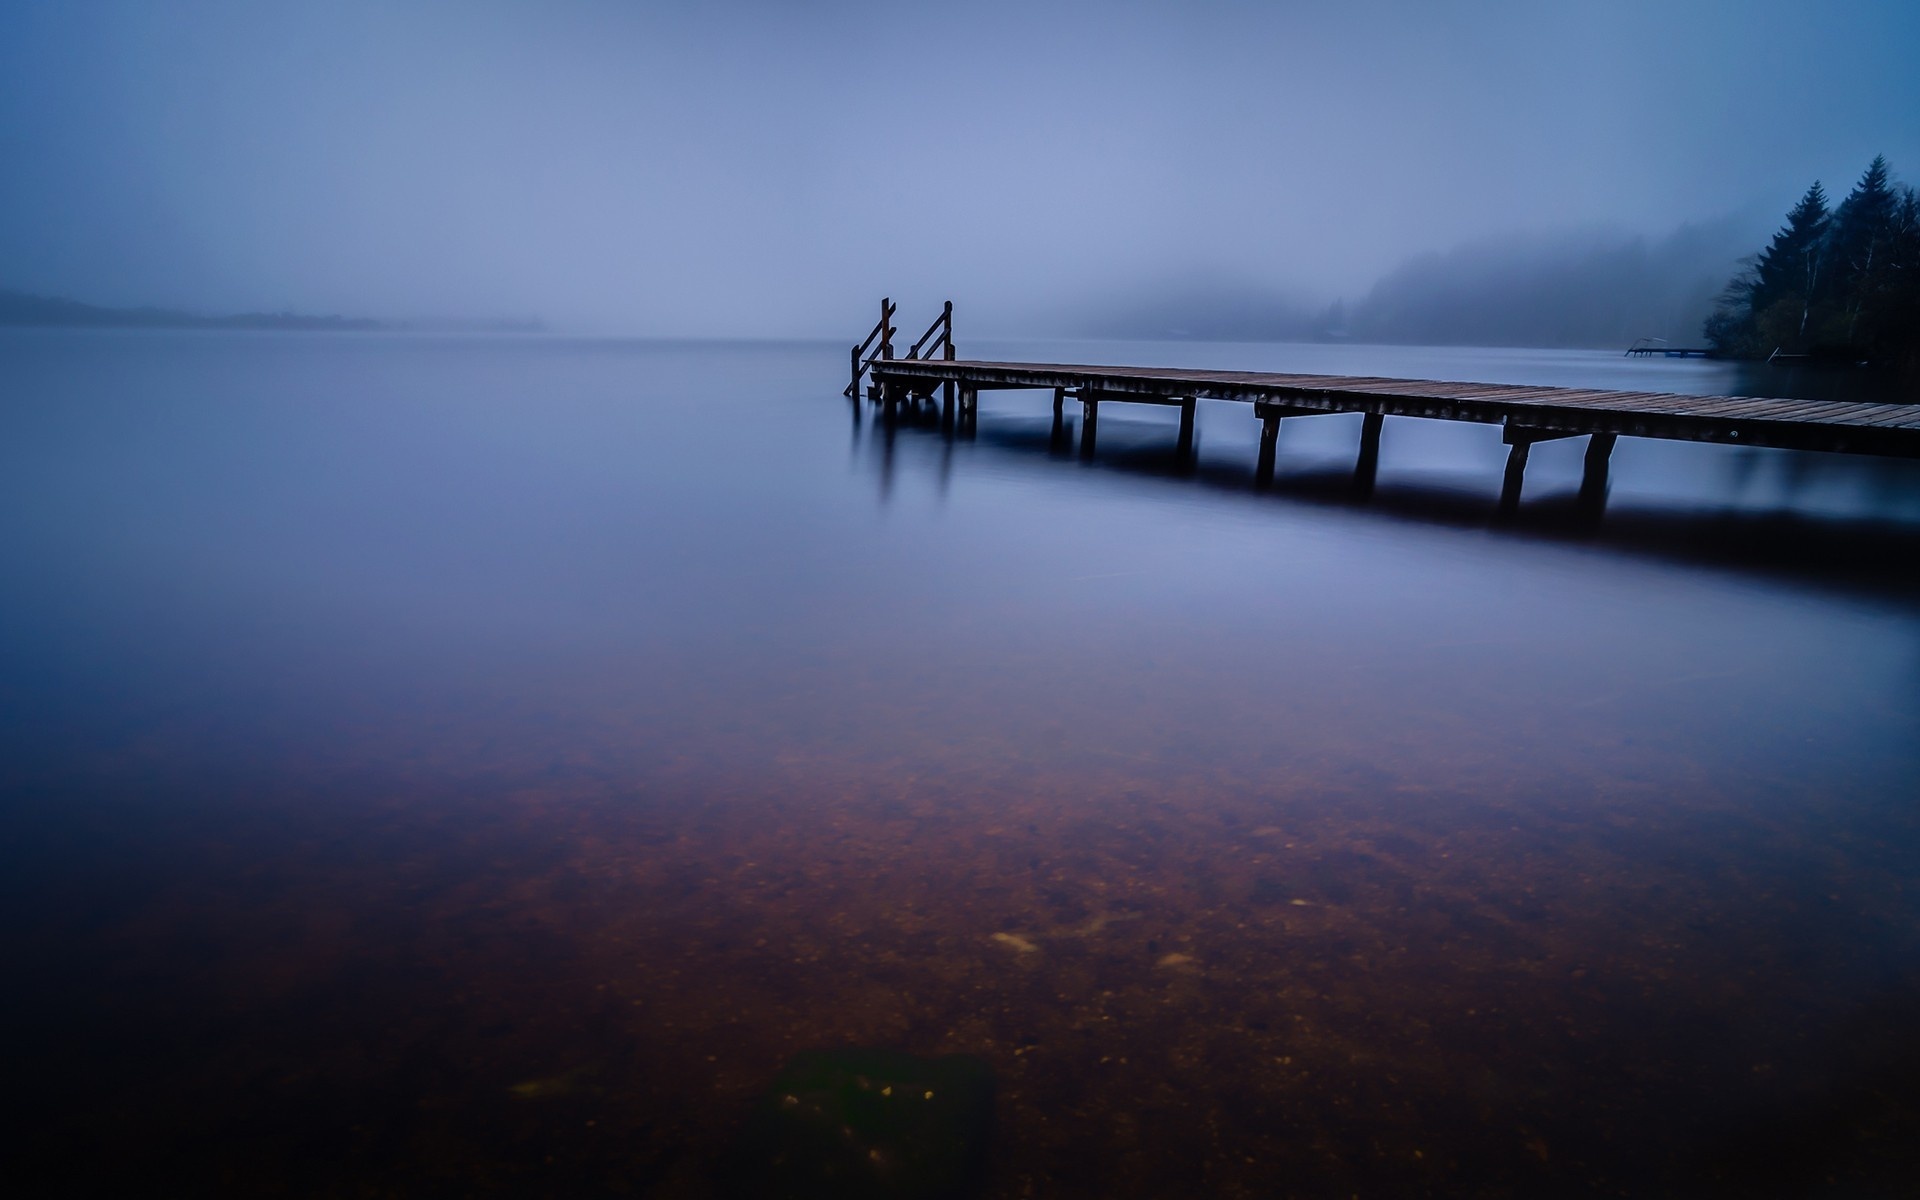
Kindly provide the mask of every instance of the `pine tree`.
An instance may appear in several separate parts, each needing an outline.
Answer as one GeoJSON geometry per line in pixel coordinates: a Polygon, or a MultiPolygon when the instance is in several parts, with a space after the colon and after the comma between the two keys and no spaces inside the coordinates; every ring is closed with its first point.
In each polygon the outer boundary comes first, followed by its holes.
{"type": "Polygon", "coordinates": [[[1827,198],[1821,183],[1815,181],[1788,215],[1786,224],[1756,259],[1748,302],[1759,337],[1801,352],[1821,281],[1822,255],[1829,219],[1827,198]]]}
{"type": "Polygon", "coordinates": [[[1835,212],[1831,221],[1828,254],[1835,272],[1834,282],[1841,302],[1826,334],[1852,352],[1858,348],[1862,314],[1872,309],[1874,293],[1881,287],[1890,264],[1887,259],[1900,199],[1890,180],[1890,170],[1883,155],[1877,155],[1859,181],[1835,212]]]}
{"type": "Polygon", "coordinates": [[[1855,340],[1862,353],[1876,363],[1920,374],[1920,194],[1910,187],[1896,189],[1884,233],[1884,240],[1874,254],[1871,269],[1865,274],[1856,303],[1857,314],[1855,340]]]}
{"type": "Polygon", "coordinates": [[[1736,358],[1763,355],[1778,347],[1801,352],[1818,290],[1829,224],[1827,198],[1821,183],[1815,181],[1787,216],[1787,222],[1759,255],[1743,260],[1742,269],[1728,284],[1704,330],[1708,341],[1718,353],[1736,358]]]}

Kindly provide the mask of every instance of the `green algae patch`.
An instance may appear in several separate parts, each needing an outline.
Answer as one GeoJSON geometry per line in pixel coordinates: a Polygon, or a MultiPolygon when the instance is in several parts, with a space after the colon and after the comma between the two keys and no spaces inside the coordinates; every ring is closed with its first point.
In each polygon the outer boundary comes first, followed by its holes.
{"type": "Polygon", "coordinates": [[[922,1057],[890,1050],[847,1049],[801,1053],[791,1060],[759,1103],[729,1161],[730,1190],[735,1196],[788,1200],[835,1197],[853,1200],[953,1200],[973,1194],[981,1179],[992,1124],[994,1079],[986,1062],[967,1056],[922,1057]]]}

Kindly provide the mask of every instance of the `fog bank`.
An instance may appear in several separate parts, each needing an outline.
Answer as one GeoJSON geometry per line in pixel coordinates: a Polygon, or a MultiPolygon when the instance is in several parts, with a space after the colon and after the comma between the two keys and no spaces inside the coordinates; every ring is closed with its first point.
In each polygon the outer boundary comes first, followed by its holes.
{"type": "Polygon", "coordinates": [[[845,335],[884,293],[926,308],[951,297],[983,332],[1109,321],[1139,292],[1244,290],[1255,319],[1278,300],[1314,312],[1399,277],[1412,256],[1501,237],[1603,227],[1646,238],[1650,256],[1682,222],[1773,221],[1812,178],[1847,179],[1873,154],[1920,163],[1912,48],[1920,43],[1920,11],[1897,3],[1687,5],[1490,3],[1466,9],[1378,2],[1317,8],[1252,4],[626,5],[593,2],[259,5],[220,0],[0,5],[0,288],[119,306],[162,305],[205,313],[348,313],[378,318],[539,316],[559,329],[654,334],[845,335]]]}

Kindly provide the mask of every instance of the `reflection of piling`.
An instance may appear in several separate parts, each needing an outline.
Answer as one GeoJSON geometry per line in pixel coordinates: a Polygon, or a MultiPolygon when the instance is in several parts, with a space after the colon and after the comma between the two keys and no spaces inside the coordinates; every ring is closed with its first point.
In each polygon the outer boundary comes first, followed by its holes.
{"type": "Polygon", "coordinates": [[[879,422],[882,437],[879,487],[881,500],[883,504],[890,499],[895,475],[896,425],[892,419],[879,422]]]}

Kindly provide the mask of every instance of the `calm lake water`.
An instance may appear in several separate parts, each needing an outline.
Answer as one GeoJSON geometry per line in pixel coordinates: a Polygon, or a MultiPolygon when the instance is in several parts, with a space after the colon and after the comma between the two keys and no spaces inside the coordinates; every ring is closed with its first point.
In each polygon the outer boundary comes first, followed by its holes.
{"type": "MultiPolygon", "coordinates": [[[[1577,506],[1581,442],[1536,447],[1518,517],[1495,519],[1504,449],[1494,428],[1389,420],[1373,495],[1354,494],[1357,416],[1287,421],[1272,486],[1254,480],[1258,426],[1245,407],[1202,403],[1195,456],[1176,455],[1174,412],[1111,406],[1090,459],[1053,439],[1046,396],[987,393],[974,438],[853,417],[840,344],[21,332],[0,334],[0,778],[12,1096],[54,1193],[710,1197],[748,1110],[795,1052],[852,1045],[979,1057],[998,1079],[985,1196],[1906,1195],[1920,1161],[1920,481],[1915,463],[1622,439],[1598,525],[1577,506]]],[[[1700,391],[1819,390],[1833,383],[1606,353],[1258,345],[966,343],[967,355],[1700,391]]]]}

